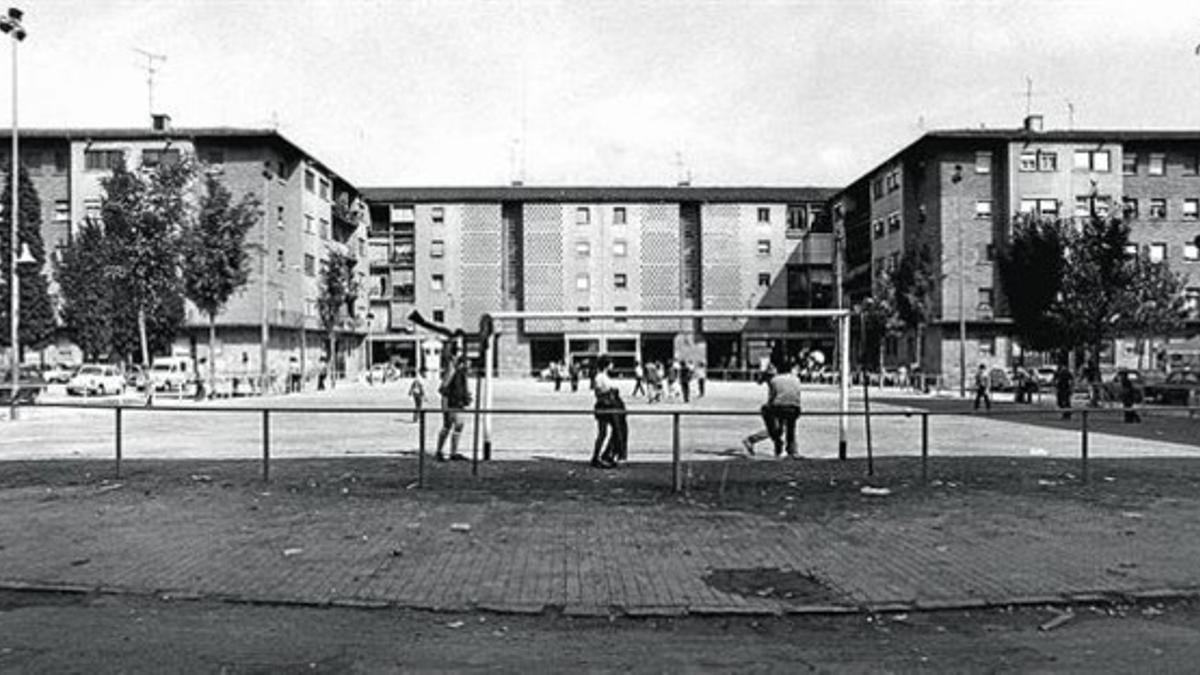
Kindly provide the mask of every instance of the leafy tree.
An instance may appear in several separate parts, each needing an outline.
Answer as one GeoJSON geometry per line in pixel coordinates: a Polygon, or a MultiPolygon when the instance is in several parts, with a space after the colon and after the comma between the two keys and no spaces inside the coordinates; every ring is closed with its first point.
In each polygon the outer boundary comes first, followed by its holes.
{"type": "Polygon", "coordinates": [[[1060,221],[1026,218],[1015,221],[1010,243],[998,256],[999,276],[1013,323],[1014,335],[1023,347],[1040,351],[1069,349],[1071,345],[1064,341],[1064,321],[1059,311],[1067,265],[1066,253],[1069,240],[1069,232],[1060,221]]]}
{"type": "MultiPolygon", "coordinates": [[[[22,245],[26,245],[37,264],[18,265],[20,322],[18,338],[22,347],[40,349],[50,341],[56,328],[53,304],[50,299],[47,280],[44,274],[46,254],[41,234],[41,200],[23,166],[18,172],[19,206],[18,235],[18,255],[22,245]]],[[[10,249],[11,227],[12,171],[6,170],[7,177],[0,198],[0,267],[4,290],[0,306],[0,345],[10,346],[11,291],[8,286],[10,280],[12,255],[10,249]]],[[[14,355],[18,361],[20,355],[14,355]]]]}
{"type": "Polygon", "coordinates": [[[907,249],[902,256],[896,269],[892,272],[890,282],[895,313],[895,322],[905,329],[916,331],[917,355],[917,363],[923,363],[923,343],[924,329],[931,319],[933,312],[933,299],[938,280],[934,267],[934,256],[927,244],[907,249]]]}
{"type": "Polygon", "coordinates": [[[1185,277],[1171,271],[1166,261],[1152,262],[1143,252],[1138,258],[1130,291],[1129,304],[1122,318],[1122,330],[1137,338],[1138,348],[1138,368],[1143,368],[1143,347],[1148,340],[1155,337],[1166,337],[1183,326],[1187,310],[1184,293],[1185,277]]]}
{"type": "Polygon", "coordinates": [[[1136,258],[1128,255],[1129,227],[1119,219],[1101,217],[1094,214],[1078,227],[1066,228],[1069,234],[1065,275],[1063,281],[1059,313],[1063,318],[1063,332],[1068,346],[1084,348],[1089,367],[1088,371],[1094,378],[1099,372],[1099,360],[1102,347],[1127,329],[1122,322],[1122,313],[1134,303],[1132,288],[1137,269],[1136,258]]]}
{"type": "Polygon", "coordinates": [[[195,171],[191,161],[163,163],[143,175],[128,170],[122,165],[117,166],[110,177],[101,180],[105,193],[101,206],[106,238],[110,238],[110,251],[119,251],[121,255],[110,258],[107,277],[135,320],[142,364],[149,364],[152,350],[169,345],[184,317],[179,264],[179,235],[189,216],[187,190],[194,177],[195,171]]]}
{"type": "Polygon", "coordinates": [[[887,337],[898,334],[901,328],[895,306],[896,291],[891,279],[891,274],[880,272],[874,281],[872,295],[866,298],[859,306],[860,319],[862,330],[862,364],[865,368],[868,362],[878,364],[881,374],[884,366],[884,343],[887,337]]]}
{"type": "Polygon", "coordinates": [[[82,224],[56,264],[56,276],[59,285],[61,301],[60,313],[66,334],[80,347],[87,361],[98,360],[113,353],[115,305],[111,286],[103,281],[107,273],[108,261],[107,245],[102,226],[97,222],[87,221],[82,224]]]}
{"type": "Polygon", "coordinates": [[[329,356],[326,365],[329,373],[330,387],[334,386],[334,369],[337,351],[336,346],[336,329],[341,324],[343,316],[353,316],[353,309],[358,293],[357,282],[353,272],[357,260],[334,250],[322,270],[318,303],[318,309],[321,322],[327,333],[329,348],[329,356]]]}
{"type": "Polygon", "coordinates": [[[184,293],[209,319],[208,345],[209,349],[208,380],[211,384],[215,379],[215,349],[216,317],[234,293],[244,286],[249,278],[250,258],[245,242],[246,234],[258,220],[259,199],[254,195],[248,194],[235,204],[229,191],[214,173],[208,173],[204,180],[204,192],[200,200],[198,218],[182,230],[180,245],[182,258],[186,263],[182,267],[184,293]]]}

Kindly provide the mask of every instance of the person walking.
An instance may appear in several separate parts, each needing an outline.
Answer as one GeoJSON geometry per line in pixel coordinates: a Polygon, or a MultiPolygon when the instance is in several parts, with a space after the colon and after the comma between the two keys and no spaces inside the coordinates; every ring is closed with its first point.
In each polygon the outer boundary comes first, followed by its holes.
{"type": "Polygon", "coordinates": [[[1072,414],[1069,410],[1071,406],[1071,401],[1074,385],[1074,379],[1068,367],[1064,364],[1060,364],[1054,375],[1053,381],[1056,393],[1056,402],[1058,407],[1063,411],[1061,415],[1062,419],[1067,420],[1071,419],[1072,414]]]}
{"type": "Polygon", "coordinates": [[[636,397],[640,393],[644,396],[648,394],[644,385],[645,373],[645,369],[640,361],[636,361],[634,369],[635,385],[631,393],[631,397],[636,397]]]}
{"type": "Polygon", "coordinates": [[[618,459],[624,460],[627,456],[627,444],[628,428],[625,416],[616,412],[626,410],[615,383],[612,379],[612,361],[607,355],[601,355],[597,362],[595,381],[593,389],[595,399],[594,408],[597,425],[597,432],[590,464],[596,468],[615,468],[618,459]]]}
{"type": "Polygon", "coordinates": [[[981,400],[985,403],[986,409],[989,412],[991,407],[990,390],[990,380],[985,364],[980,364],[975,376],[975,396],[973,406],[973,410],[979,410],[981,400]]]}
{"type": "Polygon", "coordinates": [[[668,367],[666,380],[667,386],[666,398],[669,400],[674,400],[678,398],[680,394],[678,385],[678,381],[680,369],[678,361],[672,360],[668,367]]]}
{"type": "Polygon", "coordinates": [[[662,398],[662,372],[661,365],[656,362],[648,364],[646,371],[646,382],[648,403],[654,403],[661,402],[662,398]]]}
{"type": "Polygon", "coordinates": [[[786,445],[787,457],[794,459],[799,459],[796,435],[796,427],[801,408],[801,385],[798,375],[798,364],[793,363],[790,369],[782,373],[775,372],[774,366],[769,366],[763,376],[768,378],[767,385],[768,391],[766,403],[760,408],[765,428],[743,439],[742,444],[748,455],[754,455],[754,444],[769,438],[773,441],[776,458],[782,456],[786,445]]]}
{"type": "Polygon", "coordinates": [[[1120,381],[1120,392],[1121,400],[1124,410],[1124,423],[1141,423],[1141,418],[1139,413],[1132,407],[1141,400],[1141,393],[1135,386],[1127,371],[1121,371],[1119,375],[1120,381]]]}
{"type": "Polygon", "coordinates": [[[413,401],[414,410],[412,421],[415,422],[419,421],[420,412],[423,406],[423,401],[425,393],[423,381],[424,371],[415,375],[408,392],[413,401]]]}
{"type": "Polygon", "coordinates": [[[438,436],[435,459],[440,462],[445,460],[443,448],[448,437],[450,438],[450,460],[466,460],[467,458],[458,452],[459,443],[464,425],[463,419],[466,407],[472,403],[467,381],[465,359],[457,353],[452,353],[439,392],[442,398],[443,422],[438,436]]]}
{"type": "Polygon", "coordinates": [[[683,400],[686,404],[690,402],[690,388],[693,371],[691,361],[683,361],[680,367],[679,381],[683,400]]]}
{"type": "Polygon", "coordinates": [[[568,371],[569,379],[571,387],[571,391],[574,393],[578,391],[580,376],[580,369],[578,363],[572,358],[568,371]]]}
{"type": "Polygon", "coordinates": [[[704,362],[697,362],[694,373],[697,383],[697,387],[698,391],[697,398],[704,397],[706,392],[706,368],[704,362]]]}
{"type": "Polygon", "coordinates": [[[554,391],[560,393],[563,379],[562,365],[559,362],[555,361],[550,363],[550,369],[551,377],[554,383],[554,391]]]}

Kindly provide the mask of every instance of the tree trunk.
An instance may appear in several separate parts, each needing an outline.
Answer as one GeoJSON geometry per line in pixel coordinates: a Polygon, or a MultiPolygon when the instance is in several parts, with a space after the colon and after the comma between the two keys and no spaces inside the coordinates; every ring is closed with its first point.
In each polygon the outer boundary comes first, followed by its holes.
{"type": "Polygon", "coordinates": [[[208,368],[207,397],[212,398],[215,388],[215,346],[216,336],[215,313],[210,313],[209,318],[208,351],[208,368]]]}
{"type": "Polygon", "coordinates": [[[327,378],[329,382],[329,387],[331,390],[335,387],[336,375],[336,360],[337,356],[336,341],[336,333],[331,330],[329,334],[329,358],[326,365],[327,371],[327,378]]]}
{"type": "Polygon", "coordinates": [[[146,405],[152,405],[154,400],[155,391],[155,387],[149,376],[151,363],[150,362],[147,333],[145,308],[139,308],[137,318],[140,348],[142,363],[144,371],[147,375],[147,383],[146,387],[147,395],[146,405]]]}

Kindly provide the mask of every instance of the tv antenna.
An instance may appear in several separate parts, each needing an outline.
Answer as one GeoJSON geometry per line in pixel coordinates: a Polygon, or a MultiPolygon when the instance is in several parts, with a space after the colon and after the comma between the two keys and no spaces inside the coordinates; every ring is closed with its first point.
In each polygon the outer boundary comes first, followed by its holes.
{"type": "Polygon", "coordinates": [[[159,54],[135,47],[133,50],[145,59],[144,64],[140,66],[146,73],[147,78],[148,108],[149,115],[154,115],[154,96],[155,76],[160,70],[160,64],[165,62],[168,57],[164,54],[159,54]]]}
{"type": "Polygon", "coordinates": [[[1075,107],[1072,101],[1068,99],[1065,99],[1066,106],[1068,110],[1068,129],[1073,130],[1075,119],[1075,107]]]}

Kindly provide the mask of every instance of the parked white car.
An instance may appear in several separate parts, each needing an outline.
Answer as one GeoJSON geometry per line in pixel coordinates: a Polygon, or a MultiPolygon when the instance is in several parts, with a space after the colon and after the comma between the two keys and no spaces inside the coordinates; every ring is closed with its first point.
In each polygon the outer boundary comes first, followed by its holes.
{"type": "Polygon", "coordinates": [[[193,381],[193,367],[192,360],[188,357],[162,357],[153,359],[149,375],[149,381],[156,391],[166,390],[181,391],[193,381]]]}
{"type": "Polygon", "coordinates": [[[67,394],[72,395],[97,395],[120,394],[124,393],[125,387],[125,379],[120,369],[116,366],[103,364],[84,364],[67,383],[67,394]]]}

